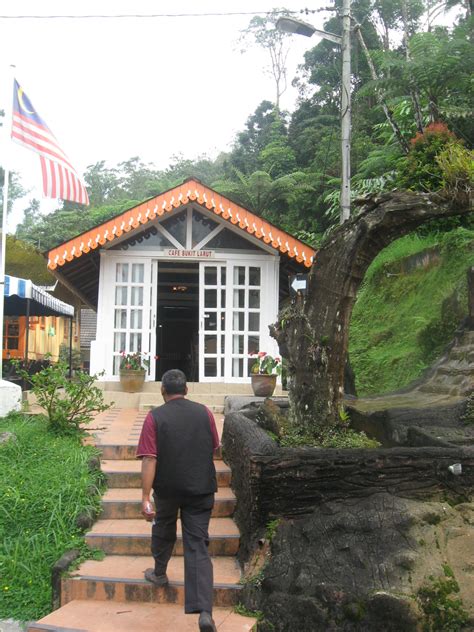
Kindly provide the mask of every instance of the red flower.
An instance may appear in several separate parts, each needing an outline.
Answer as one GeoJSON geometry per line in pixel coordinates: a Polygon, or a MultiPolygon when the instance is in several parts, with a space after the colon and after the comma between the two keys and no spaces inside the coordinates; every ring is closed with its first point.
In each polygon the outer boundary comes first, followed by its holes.
{"type": "Polygon", "coordinates": [[[132,365],[131,364],[127,364],[126,367],[127,369],[131,369],[132,367],[132,365]]]}
{"type": "Polygon", "coordinates": [[[262,351],[258,353],[258,357],[261,358],[267,355],[267,353],[263,351],[262,351]]]}

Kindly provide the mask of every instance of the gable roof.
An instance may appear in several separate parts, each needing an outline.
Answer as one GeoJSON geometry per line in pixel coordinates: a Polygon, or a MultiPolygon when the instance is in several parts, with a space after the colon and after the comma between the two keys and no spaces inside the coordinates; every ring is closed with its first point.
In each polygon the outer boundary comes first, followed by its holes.
{"type": "Polygon", "coordinates": [[[274,225],[251,212],[194,179],[189,179],[182,184],[134,207],[66,242],[51,250],[48,255],[48,268],[54,270],[92,251],[149,222],[191,202],[195,202],[237,227],[275,249],[307,267],[311,267],[315,254],[315,250],[274,225]]]}

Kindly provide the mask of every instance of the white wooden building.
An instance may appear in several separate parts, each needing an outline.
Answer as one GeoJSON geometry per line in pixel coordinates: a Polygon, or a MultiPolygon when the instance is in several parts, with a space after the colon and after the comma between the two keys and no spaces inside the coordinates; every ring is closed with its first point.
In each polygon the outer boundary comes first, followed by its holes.
{"type": "Polygon", "coordinates": [[[248,354],[261,350],[278,355],[276,343],[269,335],[268,326],[276,320],[280,302],[288,295],[288,276],[309,270],[315,253],[310,247],[194,179],[189,179],[181,185],[163,193],[60,245],[49,252],[49,268],[89,306],[97,311],[97,335],[91,346],[91,372],[105,371],[104,380],[117,381],[121,351],[141,351],[149,354],[151,360],[148,381],[160,380],[162,373],[171,368],[181,368],[192,382],[249,382],[249,367],[254,361],[248,354]]]}

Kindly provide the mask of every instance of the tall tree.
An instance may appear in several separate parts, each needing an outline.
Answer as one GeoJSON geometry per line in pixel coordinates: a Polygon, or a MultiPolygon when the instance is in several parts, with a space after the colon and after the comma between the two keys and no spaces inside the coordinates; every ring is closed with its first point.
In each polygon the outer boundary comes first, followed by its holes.
{"type": "Polygon", "coordinates": [[[289,15],[288,10],[275,8],[265,16],[254,16],[251,20],[248,26],[242,33],[240,40],[244,45],[256,45],[262,48],[267,52],[270,59],[270,72],[275,84],[275,101],[276,109],[280,110],[280,102],[281,96],[287,91],[287,60],[289,49],[289,34],[276,29],[276,23],[279,17],[283,15],[289,15]]]}

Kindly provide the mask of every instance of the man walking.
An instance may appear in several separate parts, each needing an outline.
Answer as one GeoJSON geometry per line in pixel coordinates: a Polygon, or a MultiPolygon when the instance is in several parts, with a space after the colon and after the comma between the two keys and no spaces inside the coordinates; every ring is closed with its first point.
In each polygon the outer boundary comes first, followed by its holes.
{"type": "Polygon", "coordinates": [[[219,446],[219,439],[213,415],[205,406],[185,399],[187,392],[186,377],[182,371],[174,369],[163,374],[161,392],[165,403],[149,412],[144,422],[137,450],[137,458],[142,459],[142,513],[147,520],[153,520],[151,548],[156,567],[145,570],[145,578],[157,586],[165,586],[168,582],[166,570],[176,539],[176,525],[179,510],[181,520],[184,552],[185,582],[185,613],[200,613],[198,629],[202,632],[217,632],[212,616],[213,584],[213,569],[208,550],[208,528],[217,487],[213,453],[219,446]],[[153,488],[156,514],[151,503],[151,492],[153,488]]]}

